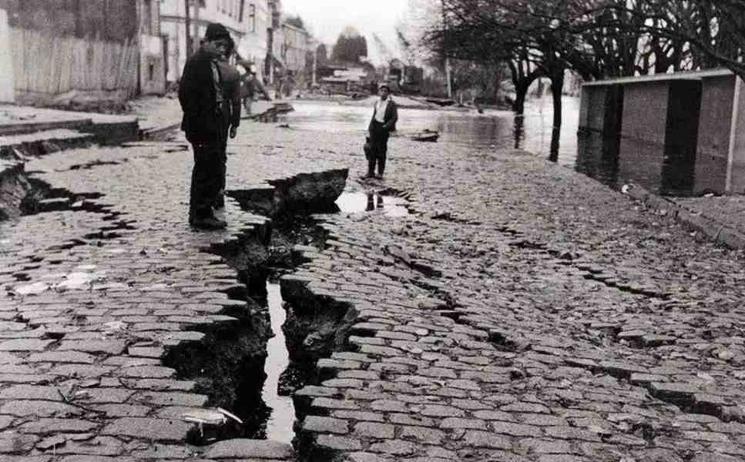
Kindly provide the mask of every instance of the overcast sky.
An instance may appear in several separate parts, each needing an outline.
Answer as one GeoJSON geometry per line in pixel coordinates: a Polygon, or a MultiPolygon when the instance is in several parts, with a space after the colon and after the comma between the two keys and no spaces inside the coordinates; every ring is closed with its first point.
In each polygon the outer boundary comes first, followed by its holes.
{"type": "Polygon", "coordinates": [[[335,43],[340,32],[347,26],[352,26],[367,38],[370,58],[379,62],[381,58],[373,40],[373,33],[377,33],[390,49],[395,53],[398,48],[395,32],[395,27],[404,16],[408,8],[408,0],[282,0],[282,7],[285,14],[292,15],[299,14],[314,36],[319,40],[331,46],[335,43]]]}

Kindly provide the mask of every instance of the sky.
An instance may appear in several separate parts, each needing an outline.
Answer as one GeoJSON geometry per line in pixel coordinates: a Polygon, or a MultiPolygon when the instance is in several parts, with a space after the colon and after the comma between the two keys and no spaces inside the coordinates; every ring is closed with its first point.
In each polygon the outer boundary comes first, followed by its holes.
{"type": "Polygon", "coordinates": [[[377,34],[395,55],[398,48],[395,29],[399,21],[403,19],[408,9],[409,2],[405,0],[282,0],[281,4],[284,13],[290,15],[300,15],[314,37],[331,47],[336,41],[341,31],[348,26],[354,27],[367,39],[369,54],[372,61],[380,64],[385,59],[374,44],[373,33],[377,34]]]}

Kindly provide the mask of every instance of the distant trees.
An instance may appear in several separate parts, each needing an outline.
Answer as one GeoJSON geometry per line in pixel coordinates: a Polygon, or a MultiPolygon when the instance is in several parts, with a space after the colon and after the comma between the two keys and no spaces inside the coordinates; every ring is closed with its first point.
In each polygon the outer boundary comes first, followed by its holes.
{"type": "Polygon", "coordinates": [[[284,22],[292,26],[299,28],[299,29],[306,30],[306,28],[303,19],[298,15],[290,15],[285,18],[284,22]]]}
{"type": "Polygon", "coordinates": [[[317,46],[316,53],[317,66],[323,66],[327,65],[329,60],[327,48],[325,44],[322,43],[317,46]]]}
{"type": "Polygon", "coordinates": [[[339,36],[332,50],[332,60],[340,62],[344,62],[357,63],[361,62],[361,58],[368,56],[367,42],[365,37],[361,36],[357,30],[351,27],[347,27],[339,36]]]}

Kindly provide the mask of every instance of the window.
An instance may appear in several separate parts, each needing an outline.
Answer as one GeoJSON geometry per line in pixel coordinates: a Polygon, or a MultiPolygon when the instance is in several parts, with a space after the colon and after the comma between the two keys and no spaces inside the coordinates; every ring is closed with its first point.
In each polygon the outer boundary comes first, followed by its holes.
{"type": "Polygon", "coordinates": [[[256,32],[256,8],[254,4],[250,4],[249,7],[249,17],[248,30],[251,32],[256,32]]]}
{"type": "Polygon", "coordinates": [[[144,0],[143,6],[142,17],[142,32],[149,35],[153,35],[152,6],[151,0],[144,0]]]}
{"type": "Polygon", "coordinates": [[[240,0],[239,10],[238,12],[239,18],[239,22],[241,22],[241,24],[244,20],[244,14],[245,4],[245,0],[240,0]]]}

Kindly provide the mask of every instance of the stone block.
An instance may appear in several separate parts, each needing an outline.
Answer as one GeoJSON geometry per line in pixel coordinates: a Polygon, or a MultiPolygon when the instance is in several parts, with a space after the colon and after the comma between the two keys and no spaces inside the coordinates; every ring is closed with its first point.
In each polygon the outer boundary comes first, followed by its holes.
{"type": "Polygon", "coordinates": [[[205,453],[206,457],[212,459],[271,459],[288,460],[294,457],[294,453],[291,446],[287,444],[265,440],[235,439],[218,442],[208,447],[205,453]]]}
{"type": "Polygon", "coordinates": [[[117,437],[126,436],[157,441],[183,441],[192,424],[180,420],[147,418],[128,417],[114,420],[105,426],[101,432],[102,435],[109,435],[117,437]]]}

